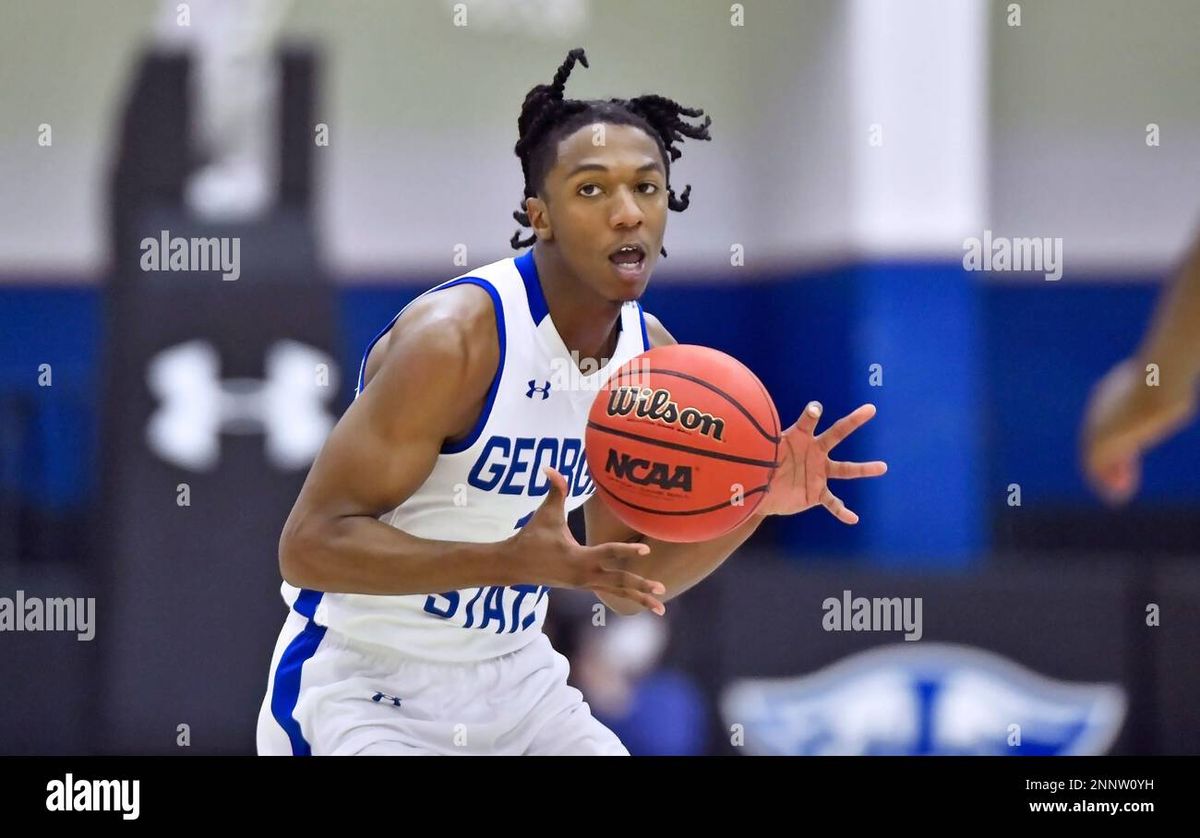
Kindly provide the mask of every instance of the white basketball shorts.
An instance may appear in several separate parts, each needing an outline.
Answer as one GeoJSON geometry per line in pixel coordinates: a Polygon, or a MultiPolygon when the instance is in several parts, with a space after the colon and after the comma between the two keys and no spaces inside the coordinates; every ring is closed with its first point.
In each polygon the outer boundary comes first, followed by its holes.
{"type": "Polygon", "coordinates": [[[580,691],[566,684],[569,664],[542,632],[520,651],[472,663],[443,663],[404,657],[384,647],[363,645],[290,611],[273,654],[267,691],[258,718],[257,750],[260,755],[629,755],[617,736],[594,718],[580,691]]]}

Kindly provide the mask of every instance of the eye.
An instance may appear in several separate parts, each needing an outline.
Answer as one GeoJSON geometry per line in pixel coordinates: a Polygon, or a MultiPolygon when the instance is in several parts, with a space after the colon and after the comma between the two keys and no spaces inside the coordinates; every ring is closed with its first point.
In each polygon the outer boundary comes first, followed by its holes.
{"type": "MultiPolygon", "coordinates": [[[[650,181],[646,181],[639,184],[638,187],[642,194],[651,195],[658,193],[661,188],[654,182],[650,181]],[[644,187],[650,187],[645,190],[644,187]]],[[[592,183],[585,183],[576,192],[584,197],[595,197],[600,192],[593,192],[587,195],[582,191],[589,188],[600,190],[599,185],[592,183]]]]}

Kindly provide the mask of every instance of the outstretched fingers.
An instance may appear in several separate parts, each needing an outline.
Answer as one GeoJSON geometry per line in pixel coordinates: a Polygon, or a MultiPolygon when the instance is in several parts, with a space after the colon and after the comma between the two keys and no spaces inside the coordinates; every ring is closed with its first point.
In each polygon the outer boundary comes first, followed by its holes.
{"type": "Polygon", "coordinates": [[[827,453],[873,417],[877,413],[874,405],[869,403],[860,406],[846,416],[838,420],[819,436],[815,438],[821,450],[827,453]]]}
{"type": "Polygon", "coordinates": [[[835,495],[826,487],[821,496],[821,504],[840,521],[846,524],[851,525],[857,524],[859,520],[859,516],[855,513],[847,508],[842,500],[835,495]]]}
{"type": "Polygon", "coordinates": [[[601,586],[591,588],[595,593],[602,593],[633,602],[660,616],[665,615],[665,607],[658,599],[648,594],[624,588],[612,588],[601,586]]]}
{"type": "Polygon", "coordinates": [[[795,424],[794,428],[806,435],[813,435],[817,424],[823,409],[821,404],[817,401],[813,401],[808,404],[800,417],[795,424]]]}
{"type": "Polygon", "coordinates": [[[544,466],[542,470],[549,483],[548,491],[538,511],[542,514],[551,516],[555,520],[561,519],[565,526],[566,518],[565,502],[569,490],[564,476],[552,467],[544,466]]]}
{"type": "Polygon", "coordinates": [[[635,602],[660,615],[665,612],[665,608],[659,597],[666,594],[665,584],[654,580],[650,580],[628,571],[604,567],[596,571],[588,586],[594,591],[603,592],[635,602]]]}
{"type": "Polygon", "coordinates": [[[887,470],[887,464],[882,461],[861,462],[835,461],[830,460],[828,464],[827,473],[830,478],[841,479],[851,479],[882,476],[887,470]]]}

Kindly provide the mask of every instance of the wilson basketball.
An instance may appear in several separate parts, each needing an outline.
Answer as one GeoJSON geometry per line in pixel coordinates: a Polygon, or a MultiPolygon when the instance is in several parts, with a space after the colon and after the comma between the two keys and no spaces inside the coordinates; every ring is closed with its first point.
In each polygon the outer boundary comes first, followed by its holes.
{"type": "Polygon", "coordinates": [[[748,368],[729,355],[707,347],[681,344],[652,348],[620,367],[598,394],[590,410],[585,440],[587,463],[600,495],[620,520],[649,537],[672,542],[703,542],[727,533],[745,521],[761,503],[777,462],[780,426],[777,410],[762,383],[748,368]]]}

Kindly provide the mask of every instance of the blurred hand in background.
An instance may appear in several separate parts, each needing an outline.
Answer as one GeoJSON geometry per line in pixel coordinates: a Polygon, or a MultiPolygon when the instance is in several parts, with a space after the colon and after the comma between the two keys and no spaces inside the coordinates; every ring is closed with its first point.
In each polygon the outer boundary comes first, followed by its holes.
{"type": "Polygon", "coordinates": [[[1198,239],[1180,272],[1158,301],[1150,329],[1137,354],[1113,367],[1094,387],[1085,411],[1082,435],[1082,458],[1085,475],[1095,491],[1110,503],[1126,503],[1139,489],[1142,455],[1191,422],[1196,410],[1196,386],[1200,376],[1200,243],[1198,239]]]}
{"type": "Polygon", "coordinates": [[[1145,364],[1132,357],[1113,367],[1094,387],[1085,414],[1083,437],[1083,457],[1086,476],[1095,491],[1110,503],[1125,503],[1137,492],[1140,482],[1142,455],[1184,427],[1194,417],[1196,404],[1194,387],[1148,386],[1145,364]]]}

